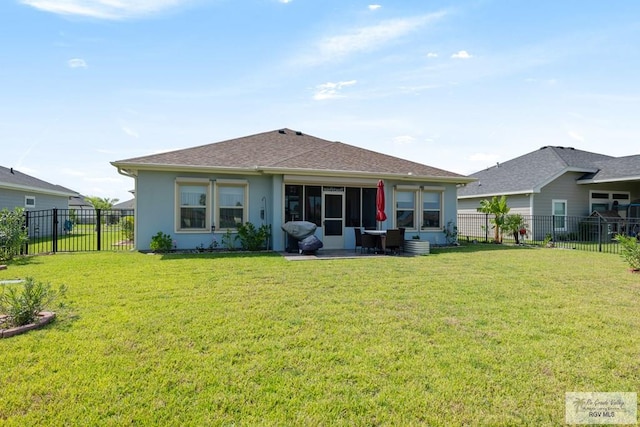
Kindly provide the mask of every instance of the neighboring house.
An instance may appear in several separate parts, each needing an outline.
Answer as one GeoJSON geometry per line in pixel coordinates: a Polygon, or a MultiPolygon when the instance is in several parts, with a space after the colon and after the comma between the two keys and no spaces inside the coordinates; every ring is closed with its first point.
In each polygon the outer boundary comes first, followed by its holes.
{"type": "Polygon", "coordinates": [[[271,249],[284,251],[287,239],[280,226],[287,221],[302,220],[313,222],[318,226],[316,236],[322,240],[325,248],[355,248],[354,227],[406,228],[408,239],[417,234],[433,243],[445,243],[443,227],[456,222],[456,186],[473,181],[467,177],[432,167],[338,142],[328,141],[288,129],[283,129],[187,149],[112,162],[119,172],[135,179],[136,248],[140,250],[148,249],[153,235],[163,232],[171,235],[178,248],[207,247],[214,239],[219,243],[228,230],[235,234],[237,223],[252,222],[255,226],[270,225],[272,230],[271,249]],[[379,180],[383,180],[386,188],[386,221],[376,225],[376,187],[379,180]]]}
{"type": "Polygon", "coordinates": [[[85,196],[81,195],[77,195],[70,198],[69,203],[69,209],[74,209],[78,211],[94,211],[93,205],[86,200],[85,196]]]}
{"type": "Polygon", "coordinates": [[[77,193],[69,189],[43,181],[14,169],[0,166],[0,209],[7,209],[12,210],[18,207],[31,211],[40,210],[46,210],[54,208],[67,209],[69,206],[69,201],[70,197],[77,196],[77,193]]]}
{"type": "Polygon", "coordinates": [[[121,216],[132,216],[134,215],[135,205],[135,200],[134,198],[129,200],[115,204],[111,207],[115,210],[120,210],[121,212],[121,216]]]}
{"type": "MultiPolygon", "coordinates": [[[[458,189],[458,210],[459,214],[476,213],[481,200],[503,195],[508,197],[508,205],[511,209],[510,213],[518,213],[526,215],[566,217],[571,216],[588,216],[595,212],[615,211],[623,218],[640,216],[640,155],[621,157],[614,157],[580,150],[569,147],[546,146],[535,151],[470,175],[477,180],[458,189]]],[[[564,220],[556,220],[556,229],[562,231],[564,220]]]]}
{"type": "MultiPolygon", "coordinates": [[[[68,209],[70,197],[77,196],[77,193],[61,186],[52,184],[20,172],[12,168],[7,168],[0,166],[0,210],[6,209],[13,211],[16,207],[23,208],[29,212],[28,234],[32,237],[41,237],[51,235],[53,230],[51,212],[52,208],[68,209]],[[48,217],[48,221],[39,221],[44,216],[48,217]]],[[[64,221],[59,221],[60,232],[64,221]]]]}

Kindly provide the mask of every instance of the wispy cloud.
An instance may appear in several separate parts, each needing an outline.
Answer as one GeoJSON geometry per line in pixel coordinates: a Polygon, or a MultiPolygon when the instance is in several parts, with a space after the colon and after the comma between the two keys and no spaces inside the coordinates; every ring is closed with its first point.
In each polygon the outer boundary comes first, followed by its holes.
{"type": "Polygon", "coordinates": [[[584,142],[585,140],[584,136],[583,136],[578,133],[574,131],[569,131],[568,134],[569,137],[574,140],[580,142],[584,142]]]}
{"type": "Polygon", "coordinates": [[[378,4],[370,4],[372,5],[368,5],[368,9],[373,11],[376,10],[380,9],[382,6],[378,4]]]}
{"type": "Polygon", "coordinates": [[[126,126],[122,126],[121,129],[124,133],[130,136],[135,138],[139,138],[139,133],[134,130],[126,126]]]}
{"type": "Polygon", "coordinates": [[[307,65],[313,65],[340,60],[352,54],[377,50],[385,45],[410,33],[428,24],[443,18],[446,14],[445,11],[420,16],[401,19],[388,20],[375,25],[357,28],[338,35],[325,37],[315,44],[314,51],[303,57],[301,62],[307,65]]]}
{"type": "Polygon", "coordinates": [[[67,63],[70,68],[87,68],[87,64],[85,60],[83,59],[78,58],[74,58],[69,60],[68,59],[67,63]]]}
{"type": "Polygon", "coordinates": [[[402,136],[397,136],[393,138],[393,142],[394,144],[403,145],[411,144],[415,142],[415,138],[411,136],[407,135],[400,135],[402,136]]]}
{"type": "Polygon", "coordinates": [[[22,4],[30,6],[43,11],[63,15],[73,15],[82,16],[100,19],[115,20],[120,20],[130,18],[137,18],[152,14],[158,13],[168,9],[191,3],[194,0],[129,0],[125,1],[121,0],[20,0],[22,4]]]}
{"type": "Polygon", "coordinates": [[[426,54],[427,58],[437,58],[439,55],[437,53],[433,52],[430,52],[426,54]]]}
{"type": "Polygon", "coordinates": [[[458,52],[451,55],[451,58],[456,59],[467,59],[472,58],[472,55],[467,52],[468,51],[462,50],[458,52]]]}
{"type": "Polygon", "coordinates": [[[351,81],[335,82],[329,82],[321,84],[316,86],[314,96],[313,94],[313,99],[318,100],[322,100],[338,98],[345,97],[339,92],[345,87],[356,85],[357,81],[355,80],[349,80],[351,81]]]}

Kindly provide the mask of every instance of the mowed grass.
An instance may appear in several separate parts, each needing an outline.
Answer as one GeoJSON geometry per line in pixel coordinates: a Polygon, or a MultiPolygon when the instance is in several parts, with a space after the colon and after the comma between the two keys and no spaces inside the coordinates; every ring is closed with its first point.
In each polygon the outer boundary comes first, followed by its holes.
{"type": "Polygon", "coordinates": [[[0,341],[0,424],[11,426],[38,425],[339,425],[520,425],[553,426],[565,423],[565,391],[640,391],[640,275],[629,273],[619,256],[566,250],[514,248],[478,245],[435,252],[428,256],[290,262],[277,255],[151,255],[111,252],[55,255],[29,258],[0,271],[0,280],[28,277],[68,287],[67,305],[53,325],[0,341]]]}

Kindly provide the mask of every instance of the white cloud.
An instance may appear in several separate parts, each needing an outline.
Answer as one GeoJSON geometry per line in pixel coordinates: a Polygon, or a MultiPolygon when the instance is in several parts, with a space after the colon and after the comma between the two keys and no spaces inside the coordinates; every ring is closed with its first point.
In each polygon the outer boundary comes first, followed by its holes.
{"type": "Polygon", "coordinates": [[[160,12],[165,10],[192,2],[194,0],[80,0],[19,0],[24,4],[46,12],[64,15],[76,15],[94,18],[103,19],[116,20],[139,17],[160,12]]]}
{"type": "Polygon", "coordinates": [[[368,9],[373,11],[374,10],[380,9],[382,6],[378,4],[372,4],[368,6],[368,9]]]}
{"type": "Polygon", "coordinates": [[[568,134],[569,137],[574,140],[580,142],[584,142],[585,140],[585,138],[581,135],[574,131],[569,131],[568,134]]]}
{"type": "Polygon", "coordinates": [[[463,50],[460,51],[451,55],[451,58],[456,59],[468,59],[472,57],[467,51],[463,50]]]}
{"type": "Polygon", "coordinates": [[[318,100],[322,100],[338,98],[343,97],[339,92],[345,87],[356,85],[357,81],[355,80],[349,80],[351,81],[335,82],[329,82],[321,84],[316,86],[314,96],[313,94],[313,99],[318,100]]]}
{"type": "Polygon", "coordinates": [[[126,126],[122,126],[122,131],[128,135],[135,138],[138,138],[139,136],[138,132],[126,126]]]}
{"type": "Polygon", "coordinates": [[[87,64],[85,60],[83,59],[78,58],[74,58],[69,60],[68,59],[67,63],[70,68],[87,68],[87,64]]]}
{"type": "Polygon", "coordinates": [[[287,4],[292,2],[294,0],[278,0],[280,3],[287,4]]]}
{"type": "Polygon", "coordinates": [[[437,58],[438,56],[438,54],[433,52],[429,52],[428,54],[427,52],[427,58],[437,58]]]}
{"type": "Polygon", "coordinates": [[[405,135],[401,135],[403,136],[398,136],[393,138],[393,143],[396,144],[402,145],[411,144],[415,141],[415,138],[411,136],[405,135]]]}
{"type": "Polygon", "coordinates": [[[389,20],[372,26],[357,28],[340,35],[326,37],[316,44],[316,50],[301,60],[308,65],[316,65],[322,63],[339,60],[353,53],[373,51],[390,42],[406,35],[431,22],[438,20],[445,16],[445,11],[409,18],[389,20]]]}

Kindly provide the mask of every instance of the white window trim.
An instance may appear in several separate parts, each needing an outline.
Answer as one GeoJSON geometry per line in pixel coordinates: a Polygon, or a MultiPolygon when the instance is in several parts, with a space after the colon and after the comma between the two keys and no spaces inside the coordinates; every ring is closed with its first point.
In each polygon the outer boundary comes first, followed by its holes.
{"type": "Polygon", "coordinates": [[[205,178],[183,177],[178,177],[175,179],[174,190],[174,203],[175,207],[174,218],[174,232],[178,234],[189,234],[209,232],[211,228],[211,224],[210,220],[211,216],[211,181],[205,178]],[[205,208],[205,227],[196,229],[192,228],[186,229],[182,229],[180,225],[181,211],[180,213],[181,206],[180,187],[184,185],[203,185],[207,187],[206,193],[207,197],[205,208]]]}
{"type": "MultiPolygon", "coordinates": [[[[430,230],[443,230],[444,228],[443,222],[444,198],[444,191],[445,191],[443,187],[427,187],[425,186],[420,193],[420,205],[421,209],[420,216],[420,222],[421,230],[429,231],[430,230]],[[439,193],[440,197],[439,222],[440,225],[437,227],[422,227],[422,224],[424,216],[424,205],[423,194],[424,192],[435,193],[439,193]]],[[[433,209],[429,211],[434,211],[433,209]]]]}
{"type": "Polygon", "coordinates": [[[613,199],[613,194],[623,194],[627,195],[627,203],[630,203],[631,199],[631,195],[629,191],[623,191],[601,190],[589,190],[589,204],[590,214],[593,210],[592,206],[595,203],[602,203],[606,200],[609,205],[609,210],[612,207],[614,200],[620,200],[618,199],[613,199]],[[597,193],[608,194],[608,199],[594,199],[593,197],[593,193],[597,193]]]}
{"type": "Polygon", "coordinates": [[[218,197],[219,195],[218,188],[221,186],[233,186],[244,187],[244,197],[243,214],[242,225],[249,221],[249,183],[247,180],[233,179],[219,179],[214,181],[213,192],[213,213],[215,232],[223,233],[229,231],[234,232],[238,231],[236,227],[230,228],[220,228],[219,207],[218,197]]]}
{"type": "Polygon", "coordinates": [[[556,228],[555,225],[555,220],[553,226],[555,231],[566,231],[567,229],[568,204],[566,199],[553,199],[552,202],[551,212],[552,218],[555,216],[563,216],[564,218],[564,227],[556,228]],[[564,203],[565,213],[564,215],[556,215],[555,212],[555,204],[558,203],[564,203]]]}
{"type": "Polygon", "coordinates": [[[25,195],[25,200],[24,204],[25,208],[35,208],[36,206],[36,198],[35,196],[31,196],[25,195]],[[27,202],[32,201],[31,205],[27,202]]]}
{"type": "Polygon", "coordinates": [[[414,223],[413,228],[407,228],[408,231],[440,231],[444,229],[444,195],[447,188],[440,186],[427,186],[403,185],[394,185],[393,200],[393,224],[394,228],[398,228],[397,221],[397,192],[412,192],[414,199],[414,223]],[[423,214],[424,210],[423,195],[424,192],[436,192],[440,193],[440,210],[439,227],[422,227],[423,221],[423,214]]]}

